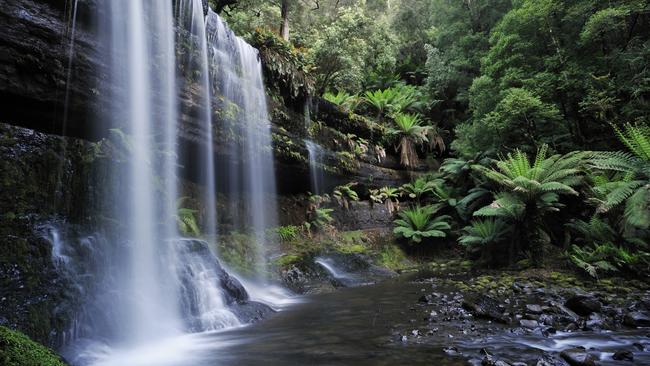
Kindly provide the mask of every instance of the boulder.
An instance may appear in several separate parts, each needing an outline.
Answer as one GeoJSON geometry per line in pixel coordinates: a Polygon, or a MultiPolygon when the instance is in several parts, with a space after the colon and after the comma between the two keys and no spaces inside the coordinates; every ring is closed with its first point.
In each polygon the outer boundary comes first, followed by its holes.
{"type": "Polygon", "coordinates": [[[636,311],[627,313],[624,317],[623,323],[627,326],[632,327],[650,327],[650,314],[647,312],[636,311]]]}
{"type": "Polygon", "coordinates": [[[594,357],[589,354],[584,348],[580,347],[576,347],[562,351],[560,355],[569,365],[574,366],[596,366],[594,357]]]}
{"type": "Polygon", "coordinates": [[[485,319],[492,320],[501,323],[508,323],[508,321],[503,314],[504,310],[501,304],[496,300],[488,296],[480,294],[473,294],[466,297],[461,306],[466,310],[472,313],[475,317],[485,319]]]}
{"type": "Polygon", "coordinates": [[[577,314],[581,316],[587,316],[593,313],[600,311],[602,307],[602,303],[591,296],[581,295],[577,295],[570,298],[565,302],[565,306],[577,314]]]}
{"type": "Polygon", "coordinates": [[[634,359],[633,353],[631,351],[623,350],[618,350],[620,351],[616,351],[612,357],[614,360],[621,361],[633,361],[634,359]]]}
{"type": "Polygon", "coordinates": [[[541,306],[536,304],[527,304],[526,307],[526,312],[530,314],[536,314],[536,315],[544,313],[543,312],[543,310],[541,306]]]}
{"type": "Polygon", "coordinates": [[[533,320],[523,319],[519,321],[521,327],[528,329],[535,329],[539,327],[539,323],[535,320],[533,320]]]}

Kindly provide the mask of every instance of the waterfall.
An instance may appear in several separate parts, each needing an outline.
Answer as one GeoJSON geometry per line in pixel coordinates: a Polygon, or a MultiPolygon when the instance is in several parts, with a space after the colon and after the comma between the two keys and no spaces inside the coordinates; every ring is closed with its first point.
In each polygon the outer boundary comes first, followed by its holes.
{"type": "Polygon", "coordinates": [[[261,63],[257,50],[235,35],[215,12],[209,9],[207,17],[207,35],[210,59],[212,87],[215,94],[216,107],[223,111],[229,111],[224,121],[226,130],[230,131],[227,144],[228,160],[223,165],[227,167],[225,184],[231,202],[236,202],[229,210],[235,229],[249,232],[254,235],[258,244],[257,263],[264,263],[264,258],[267,247],[265,229],[277,226],[276,188],[269,118],[261,63]]]}
{"type": "MultiPolygon", "coordinates": [[[[179,356],[178,352],[194,352],[196,344],[188,341],[187,334],[216,330],[240,325],[235,308],[247,305],[249,295],[239,281],[223,268],[212,249],[217,242],[217,188],[220,183],[226,184],[229,198],[240,199],[245,203],[232,212],[236,228],[249,231],[257,239],[256,266],[265,263],[266,229],[276,225],[276,193],[270,127],[260,59],[256,50],[234,34],[213,11],[204,16],[202,0],[155,1],[151,0],[101,0],[99,4],[99,32],[103,48],[98,51],[107,62],[107,81],[103,90],[110,102],[103,117],[111,125],[117,162],[107,183],[110,193],[102,206],[109,207],[107,223],[82,236],[63,221],[43,226],[43,237],[52,244],[52,262],[71,286],[77,306],[70,329],[60,336],[64,345],[63,353],[73,365],[185,365],[195,356],[179,356]],[[203,193],[199,199],[203,239],[183,238],[177,227],[181,169],[192,171],[203,193]],[[234,134],[222,148],[230,157],[228,163],[215,160],[215,131],[212,118],[214,111],[229,107],[237,111],[220,126],[234,134]],[[180,130],[191,147],[181,147],[180,130]]],[[[258,282],[248,282],[255,293],[252,298],[271,302],[281,301],[284,293],[277,288],[258,282]]]]}
{"type": "Polygon", "coordinates": [[[124,300],[119,303],[127,325],[126,333],[133,343],[178,334],[180,327],[173,276],[167,269],[166,259],[172,257],[172,252],[163,244],[175,235],[174,210],[170,199],[175,193],[175,145],[171,146],[176,129],[175,60],[172,4],[168,2],[154,2],[138,0],[114,0],[106,3],[108,22],[102,30],[109,39],[110,77],[115,88],[114,105],[109,112],[114,126],[123,126],[130,152],[125,169],[115,173],[126,178],[127,192],[118,192],[110,199],[125,203],[119,206],[113,216],[127,219],[124,234],[124,252],[118,251],[118,260],[126,258],[124,272],[116,290],[122,293],[124,300]],[[163,192],[156,183],[161,178],[165,182],[163,192]]]}

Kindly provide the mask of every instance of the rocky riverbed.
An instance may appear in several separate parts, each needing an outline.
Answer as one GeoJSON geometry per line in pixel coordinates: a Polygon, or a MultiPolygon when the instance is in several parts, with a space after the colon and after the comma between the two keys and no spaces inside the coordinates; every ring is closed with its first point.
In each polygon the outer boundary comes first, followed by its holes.
{"type": "Polygon", "coordinates": [[[393,342],[422,344],[439,343],[442,337],[448,339],[444,351],[451,357],[463,358],[476,365],[538,365],[578,365],[615,364],[623,362],[630,364],[650,364],[650,313],[650,292],[646,283],[631,281],[604,280],[600,282],[588,282],[560,272],[534,271],[532,272],[489,274],[474,276],[463,274],[444,276],[422,273],[414,282],[419,284],[420,297],[409,308],[412,326],[400,329],[394,336],[393,342]],[[625,288],[617,283],[628,283],[625,288]]]}
{"type": "Polygon", "coordinates": [[[324,293],[312,293],[301,296],[281,311],[253,325],[200,336],[200,344],[211,344],[200,355],[197,365],[312,365],[368,366],[421,365],[456,366],[464,365],[507,366],[650,365],[650,330],[646,324],[650,294],[644,282],[605,280],[598,283],[589,282],[565,273],[542,271],[492,273],[469,273],[463,269],[451,270],[447,267],[443,271],[405,274],[370,285],[342,288],[324,293]],[[625,288],[617,283],[627,283],[625,288]]]}

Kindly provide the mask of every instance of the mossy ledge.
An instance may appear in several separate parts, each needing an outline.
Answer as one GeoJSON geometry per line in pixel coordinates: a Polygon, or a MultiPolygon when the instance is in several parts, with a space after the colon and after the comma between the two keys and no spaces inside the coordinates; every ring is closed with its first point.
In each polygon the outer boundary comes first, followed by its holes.
{"type": "Polygon", "coordinates": [[[14,331],[8,328],[0,326],[0,365],[9,366],[67,366],[67,364],[56,354],[47,348],[33,341],[28,337],[20,332],[14,331]]]}

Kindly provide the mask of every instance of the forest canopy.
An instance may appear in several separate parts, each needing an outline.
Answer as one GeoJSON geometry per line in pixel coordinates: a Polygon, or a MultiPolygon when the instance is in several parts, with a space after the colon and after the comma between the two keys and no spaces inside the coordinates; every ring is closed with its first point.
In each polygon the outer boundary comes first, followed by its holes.
{"type": "Polygon", "coordinates": [[[440,170],[400,188],[407,200],[418,197],[400,211],[395,230],[397,236],[415,243],[453,237],[470,250],[488,254],[486,248],[508,246],[510,263],[526,256],[535,262],[544,256],[538,253],[550,242],[563,249],[572,262],[590,273],[614,271],[646,259],[650,201],[647,165],[650,142],[648,125],[650,88],[650,2],[643,0],[622,1],[496,0],[296,0],[238,1],[211,1],[237,33],[254,40],[257,34],[272,34],[295,54],[305,75],[314,82],[313,97],[329,100],[344,111],[371,119],[387,131],[381,140],[387,150],[393,145],[403,166],[411,170],[434,157],[442,161],[440,170]],[[568,207],[578,200],[583,203],[580,209],[568,207]],[[594,239],[592,230],[603,234],[594,239]]]}

